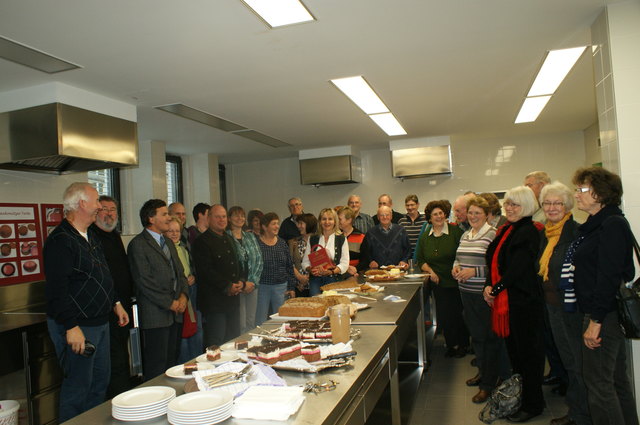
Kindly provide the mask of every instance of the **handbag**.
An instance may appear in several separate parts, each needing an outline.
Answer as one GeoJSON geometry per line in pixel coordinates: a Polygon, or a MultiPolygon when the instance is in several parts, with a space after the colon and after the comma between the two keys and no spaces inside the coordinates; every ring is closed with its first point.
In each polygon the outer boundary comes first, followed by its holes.
{"type": "Polygon", "coordinates": [[[335,265],[329,256],[325,248],[318,244],[311,247],[309,255],[309,261],[312,268],[318,267],[322,267],[325,269],[334,268],[335,265]]]}
{"type": "Polygon", "coordinates": [[[522,379],[520,374],[515,374],[507,379],[494,389],[483,409],[479,413],[478,417],[480,421],[489,424],[496,420],[505,418],[517,412],[521,405],[522,397],[522,379]]]}
{"type": "Polygon", "coordinates": [[[183,314],[183,324],[181,336],[183,338],[189,338],[196,334],[197,330],[197,321],[195,311],[190,300],[187,303],[187,307],[183,314]]]}
{"type": "MultiPolygon", "coordinates": [[[[632,339],[636,339],[640,338],[640,278],[639,278],[629,286],[624,283],[620,285],[617,297],[618,307],[618,319],[623,333],[626,338],[632,339]]],[[[632,232],[634,253],[639,263],[640,261],[640,248],[632,232]]]]}

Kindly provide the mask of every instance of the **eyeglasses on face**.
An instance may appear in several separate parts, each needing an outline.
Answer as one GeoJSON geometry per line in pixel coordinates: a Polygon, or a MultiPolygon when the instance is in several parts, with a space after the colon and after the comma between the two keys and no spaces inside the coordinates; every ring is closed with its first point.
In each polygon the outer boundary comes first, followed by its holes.
{"type": "Polygon", "coordinates": [[[544,201],[541,205],[545,208],[554,207],[560,208],[564,206],[564,202],[558,201],[552,202],[548,201],[544,201]]]}
{"type": "Polygon", "coordinates": [[[507,201],[503,203],[503,206],[506,208],[518,208],[522,206],[519,204],[517,204],[511,201],[507,201]]]}
{"type": "Polygon", "coordinates": [[[576,193],[578,194],[588,192],[592,189],[589,187],[577,187],[575,190],[576,193]]]}

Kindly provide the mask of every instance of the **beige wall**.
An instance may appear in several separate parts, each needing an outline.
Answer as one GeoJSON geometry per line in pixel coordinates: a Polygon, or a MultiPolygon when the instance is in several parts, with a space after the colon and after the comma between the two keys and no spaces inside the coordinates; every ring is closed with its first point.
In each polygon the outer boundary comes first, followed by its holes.
{"type": "Polygon", "coordinates": [[[258,207],[264,211],[275,211],[281,215],[289,215],[286,206],[289,197],[301,196],[307,212],[316,213],[322,208],[344,204],[351,193],[358,193],[363,199],[363,212],[372,213],[376,208],[378,195],[387,192],[393,197],[395,210],[404,212],[404,196],[413,193],[417,194],[423,207],[432,199],[453,199],[467,190],[482,191],[492,191],[505,190],[522,183],[524,175],[533,170],[545,170],[554,178],[570,184],[570,177],[575,169],[585,164],[584,134],[581,130],[576,132],[478,140],[457,140],[453,137],[451,144],[454,169],[454,176],[438,176],[400,181],[391,177],[390,155],[389,150],[370,150],[361,152],[363,175],[362,183],[320,187],[300,186],[298,159],[294,158],[243,163],[227,166],[228,178],[227,185],[229,206],[237,204],[249,209],[258,207]]]}

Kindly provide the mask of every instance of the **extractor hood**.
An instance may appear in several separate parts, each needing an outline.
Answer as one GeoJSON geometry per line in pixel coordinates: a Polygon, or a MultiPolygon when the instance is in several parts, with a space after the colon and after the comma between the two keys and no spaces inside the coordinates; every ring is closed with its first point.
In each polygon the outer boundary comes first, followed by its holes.
{"type": "Polygon", "coordinates": [[[103,114],[59,103],[50,103],[0,114],[0,168],[15,170],[63,174],[101,169],[132,166],[138,164],[137,124],[133,122],[103,114]]]}

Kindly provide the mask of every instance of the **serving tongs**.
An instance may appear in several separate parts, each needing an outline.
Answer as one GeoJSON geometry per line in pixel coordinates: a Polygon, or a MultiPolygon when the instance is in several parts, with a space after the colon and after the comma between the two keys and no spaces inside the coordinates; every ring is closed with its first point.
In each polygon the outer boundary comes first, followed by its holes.
{"type": "Polygon", "coordinates": [[[241,382],[246,380],[251,371],[252,365],[248,363],[241,371],[237,372],[223,372],[205,376],[202,378],[205,384],[210,388],[214,388],[231,384],[241,382]]]}

